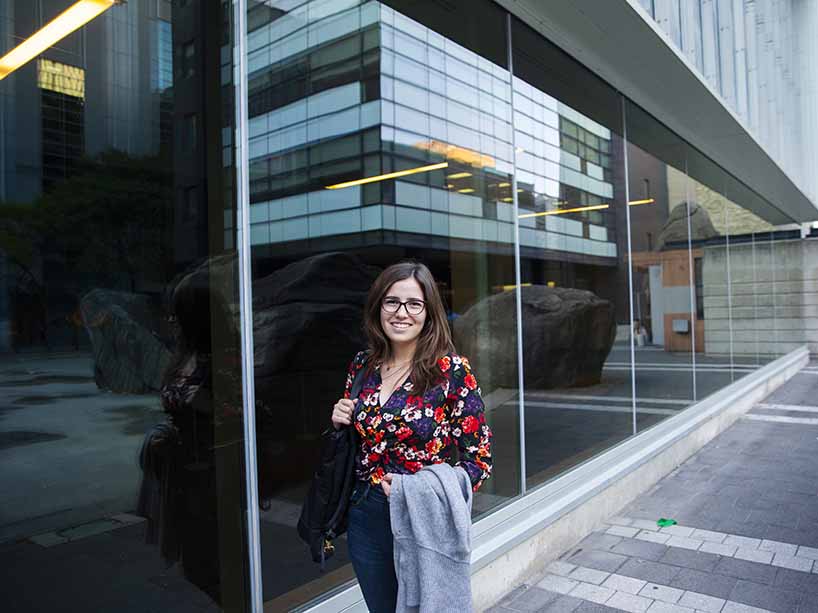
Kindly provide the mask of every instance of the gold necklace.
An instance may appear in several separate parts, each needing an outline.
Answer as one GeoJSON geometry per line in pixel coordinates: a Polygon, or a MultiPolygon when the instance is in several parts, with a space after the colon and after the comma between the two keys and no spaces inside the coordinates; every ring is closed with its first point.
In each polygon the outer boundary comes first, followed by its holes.
{"type": "Polygon", "coordinates": [[[396,367],[401,366],[408,364],[412,362],[412,360],[409,360],[404,362],[392,365],[386,365],[386,371],[388,372],[394,368],[398,368],[396,367]]]}

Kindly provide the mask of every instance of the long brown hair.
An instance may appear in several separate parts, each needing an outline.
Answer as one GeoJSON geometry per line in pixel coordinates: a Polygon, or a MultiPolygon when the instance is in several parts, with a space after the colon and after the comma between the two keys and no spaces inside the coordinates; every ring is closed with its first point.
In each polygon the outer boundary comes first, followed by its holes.
{"type": "Polygon", "coordinates": [[[387,361],[393,356],[390,341],[382,329],[380,316],[382,300],[394,283],[411,278],[415,279],[423,291],[427,314],[424,326],[417,340],[410,376],[415,393],[424,393],[441,379],[442,374],[437,364],[438,359],[453,351],[454,348],[443,302],[431,272],[423,263],[407,261],[392,265],[382,271],[370,288],[364,313],[364,330],[369,344],[369,368],[387,361]]]}

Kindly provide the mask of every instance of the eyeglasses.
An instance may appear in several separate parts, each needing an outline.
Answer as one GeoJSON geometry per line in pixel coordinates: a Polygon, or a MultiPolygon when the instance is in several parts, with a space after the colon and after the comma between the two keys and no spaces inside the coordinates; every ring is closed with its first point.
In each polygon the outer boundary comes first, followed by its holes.
{"type": "Polygon", "coordinates": [[[403,302],[394,297],[387,296],[382,301],[381,307],[385,312],[393,314],[398,312],[403,305],[408,315],[419,315],[425,310],[425,301],[415,299],[403,302]]]}

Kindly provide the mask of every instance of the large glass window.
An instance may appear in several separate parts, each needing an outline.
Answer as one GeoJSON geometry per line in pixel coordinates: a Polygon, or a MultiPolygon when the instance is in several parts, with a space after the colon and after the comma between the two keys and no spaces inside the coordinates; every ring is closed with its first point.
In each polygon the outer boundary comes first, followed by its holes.
{"type": "MultiPolygon", "coordinates": [[[[241,379],[234,242],[236,201],[233,186],[233,43],[230,1],[181,3],[157,0],[117,4],[0,80],[0,379],[3,390],[0,412],[0,493],[0,565],[4,570],[4,611],[241,611],[248,601],[241,379]]],[[[0,56],[75,4],[70,0],[8,0],[0,3],[0,56]]]]}
{"type": "Polygon", "coordinates": [[[473,511],[477,518],[521,492],[514,250],[513,161],[510,78],[506,67],[505,14],[488,3],[462,3],[455,20],[442,5],[407,3],[407,15],[399,3],[310,1],[272,15],[250,35],[250,195],[254,309],[256,404],[278,417],[265,451],[259,451],[265,509],[261,514],[262,562],[265,607],[278,611],[303,604],[354,578],[343,536],[322,575],[294,531],[299,509],[318,458],[320,434],[329,426],[332,407],[343,392],[348,366],[358,351],[367,348],[361,319],[368,290],[380,270],[407,258],[427,264],[439,285],[457,351],[469,359],[481,389],[487,420],[494,433],[492,478],[475,494],[473,511]]]}
{"type": "Polygon", "coordinates": [[[631,266],[634,315],[633,326],[635,341],[634,357],[636,409],[641,429],[674,414],[699,398],[695,366],[702,351],[702,322],[696,314],[695,262],[702,254],[691,250],[692,241],[711,236],[711,223],[689,190],[687,175],[687,152],[685,142],[629,101],[626,108],[628,139],[629,210],[631,237],[631,266]]]}
{"type": "Polygon", "coordinates": [[[529,486],[538,485],[634,434],[630,368],[630,317],[629,312],[621,96],[527,26],[515,20],[513,25],[514,117],[521,284],[526,476],[529,486]],[[587,95],[579,96],[576,87],[564,79],[565,74],[575,75],[587,95]]]}

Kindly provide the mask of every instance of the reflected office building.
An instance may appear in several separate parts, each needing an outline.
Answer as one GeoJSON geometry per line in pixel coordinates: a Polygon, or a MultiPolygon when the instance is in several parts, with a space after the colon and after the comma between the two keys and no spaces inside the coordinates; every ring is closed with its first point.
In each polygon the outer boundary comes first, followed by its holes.
{"type": "MultiPolygon", "coordinates": [[[[775,385],[818,348],[818,242],[813,231],[818,201],[818,101],[810,68],[818,58],[818,0],[514,2],[487,0],[0,0],[0,388],[0,494],[0,551],[3,611],[366,612],[342,535],[322,573],[295,530],[333,404],[342,392],[350,360],[364,345],[362,310],[372,281],[388,265],[411,258],[429,266],[438,283],[457,350],[472,362],[493,434],[493,476],[473,497],[473,590],[476,608],[483,611],[560,551],[566,550],[628,501],[657,477],[638,472],[684,437],[699,437],[703,412],[732,397],[730,412],[764,385],[775,385]],[[24,58],[25,43],[43,47],[24,58]]],[[[723,410],[706,423],[728,424],[723,410]]]]}

